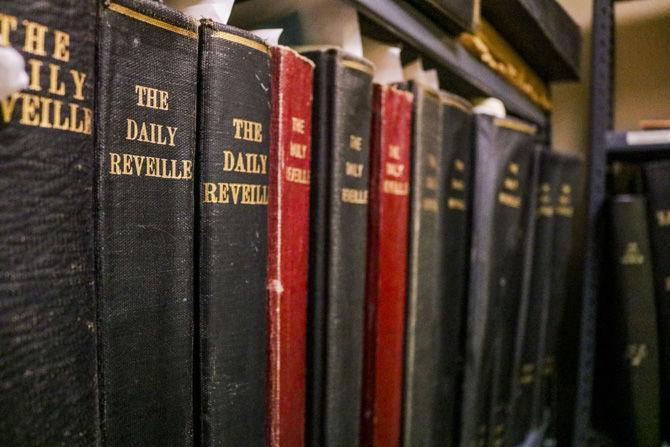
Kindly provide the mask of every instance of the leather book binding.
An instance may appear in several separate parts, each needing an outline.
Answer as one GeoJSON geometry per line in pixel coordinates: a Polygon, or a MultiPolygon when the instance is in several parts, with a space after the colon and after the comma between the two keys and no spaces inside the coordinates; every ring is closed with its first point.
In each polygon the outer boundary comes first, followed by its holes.
{"type": "Polygon", "coordinates": [[[194,172],[197,39],[196,26],[183,15],[157,2],[145,0],[114,0],[100,5],[98,61],[97,158],[97,244],[100,377],[104,442],[109,446],[159,445],[188,446],[193,443],[193,268],[194,172]]]}
{"type": "Polygon", "coordinates": [[[485,115],[477,115],[475,127],[474,157],[475,161],[472,224],[471,258],[469,280],[467,330],[463,392],[461,446],[467,447],[487,444],[494,435],[498,437],[504,434],[505,426],[490,429],[490,421],[499,420],[490,409],[493,402],[493,371],[500,358],[504,336],[514,329],[514,316],[521,291],[524,267],[524,241],[526,222],[525,215],[530,195],[535,154],[535,128],[518,120],[497,118],[485,115]],[[502,324],[510,325],[503,329],[502,324]]]}
{"type": "Polygon", "coordinates": [[[647,199],[649,228],[656,301],[658,316],[658,332],[660,354],[661,382],[662,427],[664,440],[670,440],[670,253],[668,249],[670,245],[670,162],[665,161],[643,164],[643,174],[647,199]]]}
{"type": "Polygon", "coordinates": [[[200,25],[197,162],[199,175],[197,188],[198,274],[198,302],[199,404],[200,446],[265,446],[267,438],[267,286],[268,161],[271,137],[270,123],[271,73],[269,49],[261,39],[247,32],[204,19],[200,25]]]}
{"type": "Polygon", "coordinates": [[[92,133],[95,78],[95,42],[97,2],[90,0],[53,0],[49,1],[4,1],[0,5],[0,46],[10,46],[22,54],[29,77],[27,88],[0,99],[2,113],[0,117],[0,210],[2,230],[0,234],[0,344],[0,445],[96,446],[100,444],[96,371],[96,313],[94,289],[93,214],[94,138],[92,133]]]}
{"type": "MultiPolygon", "coordinates": [[[[548,303],[543,310],[538,367],[541,378],[536,383],[534,409],[534,420],[541,420],[546,409],[550,409],[549,425],[546,431],[548,437],[558,437],[559,441],[563,442],[566,430],[558,426],[559,410],[572,406],[568,396],[558,392],[559,381],[557,380],[560,372],[565,371],[563,378],[567,377],[574,368],[572,362],[558,362],[559,334],[564,323],[568,296],[568,273],[573,244],[575,218],[581,205],[583,176],[583,162],[581,158],[572,155],[560,154],[560,179],[554,215],[554,229],[552,254],[551,289],[548,303]]],[[[570,385],[561,380],[561,388],[570,385]]]]}
{"type": "Polygon", "coordinates": [[[653,276],[647,218],[647,205],[644,196],[633,194],[611,196],[609,203],[608,218],[609,228],[609,259],[612,278],[610,299],[603,311],[604,322],[599,335],[601,365],[607,366],[598,377],[608,385],[600,395],[608,413],[608,432],[620,445],[639,446],[660,445],[660,423],[659,362],[653,276]]]}
{"type": "Polygon", "coordinates": [[[407,238],[410,162],[410,142],[412,107],[412,94],[395,87],[375,84],[373,90],[372,123],[370,150],[370,175],[368,231],[366,308],[365,313],[363,399],[361,445],[380,447],[396,447],[400,446],[405,300],[407,260],[407,238]]]}
{"type": "Polygon", "coordinates": [[[435,349],[441,344],[439,328],[441,303],[444,298],[441,281],[443,277],[441,251],[442,238],[440,220],[442,177],[442,107],[439,92],[412,81],[407,87],[414,95],[411,142],[411,166],[406,313],[403,400],[403,422],[402,433],[403,445],[433,446],[439,441],[433,438],[433,425],[438,396],[439,362],[435,349]]]}
{"type": "Polygon", "coordinates": [[[372,90],[372,65],[367,61],[337,49],[320,47],[307,50],[303,54],[315,63],[312,120],[312,144],[310,208],[310,245],[308,291],[307,418],[306,444],[313,447],[354,446],[359,444],[363,353],[363,339],[369,172],[368,168],[372,90]]]}
{"type": "Polygon", "coordinates": [[[268,271],[267,276],[269,340],[268,400],[269,446],[304,446],[307,288],[309,229],[309,193],[311,146],[311,120],[313,63],[289,48],[278,46],[271,49],[272,101],[269,164],[268,245],[268,271]]]}
{"type": "Polygon", "coordinates": [[[532,430],[541,428],[542,423],[541,414],[536,411],[534,394],[540,375],[539,363],[540,359],[539,348],[544,316],[549,305],[553,264],[553,251],[554,225],[559,193],[561,156],[555,152],[545,150],[540,154],[539,183],[535,193],[535,209],[532,218],[534,241],[530,248],[531,260],[530,279],[527,287],[523,294],[519,312],[512,378],[512,391],[509,402],[509,411],[507,424],[506,445],[521,445],[532,430]]]}
{"type": "MultiPolygon", "coordinates": [[[[505,445],[508,428],[508,422],[513,379],[513,368],[521,306],[527,299],[530,290],[533,268],[533,251],[536,228],[533,224],[536,207],[537,192],[539,176],[540,147],[536,146],[530,150],[524,149],[519,157],[528,157],[529,160],[520,159],[521,163],[529,163],[526,176],[522,178],[517,192],[522,199],[521,206],[513,212],[511,207],[507,207],[499,213],[498,224],[509,231],[498,247],[504,247],[503,251],[508,257],[505,264],[497,265],[498,290],[494,300],[492,327],[493,331],[493,367],[491,379],[491,403],[489,421],[489,444],[495,446],[505,445]]],[[[513,189],[513,183],[506,177],[502,186],[503,191],[513,189]]]]}
{"type": "Polygon", "coordinates": [[[441,274],[443,279],[443,293],[440,329],[440,351],[435,353],[439,360],[438,402],[432,423],[435,431],[434,437],[442,445],[457,446],[460,422],[460,409],[457,404],[461,401],[461,388],[463,368],[464,328],[463,319],[466,312],[467,300],[467,274],[469,261],[470,217],[471,213],[470,198],[472,191],[471,173],[472,167],[472,136],[474,120],[470,104],[458,96],[445,92],[441,92],[443,118],[442,135],[443,160],[441,164],[443,168],[443,197],[440,201],[443,245],[441,274]]]}

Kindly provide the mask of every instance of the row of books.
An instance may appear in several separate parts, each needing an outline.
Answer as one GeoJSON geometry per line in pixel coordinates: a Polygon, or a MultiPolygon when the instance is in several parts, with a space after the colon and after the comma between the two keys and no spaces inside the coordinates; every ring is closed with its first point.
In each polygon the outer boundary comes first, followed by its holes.
{"type": "Polygon", "coordinates": [[[0,207],[3,225],[0,234],[0,384],[0,442],[4,445],[146,445],[343,446],[516,445],[548,426],[555,387],[555,355],[574,214],[581,187],[581,160],[547,150],[535,126],[517,119],[474,113],[470,102],[426,84],[427,75],[417,68],[405,83],[374,84],[374,63],[334,47],[307,48],[300,52],[269,44],[252,33],[206,19],[197,22],[160,3],[147,0],[56,0],[49,2],[13,2],[0,6],[0,38],[24,54],[28,76],[27,88],[2,99],[0,207]]]}
{"type": "Polygon", "coordinates": [[[615,445],[638,446],[659,446],[663,442],[670,442],[670,336],[668,296],[670,292],[670,264],[667,253],[670,242],[670,162],[665,160],[634,164],[617,162],[611,165],[607,218],[606,271],[611,280],[605,284],[599,318],[597,351],[598,359],[595,384],[596,396],[595,424],[615,441],[615,445]]]}

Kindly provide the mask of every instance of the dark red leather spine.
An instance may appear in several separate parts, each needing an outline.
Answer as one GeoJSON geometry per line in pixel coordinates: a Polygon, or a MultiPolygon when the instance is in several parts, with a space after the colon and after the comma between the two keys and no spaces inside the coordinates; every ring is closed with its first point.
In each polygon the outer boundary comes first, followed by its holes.
{"type": "Polygon", "coordinates": [[[307,284],[309,233],[309,203],[311,119],[313,63],[286,47],[273,47],[272,52],[272,107],[268,223],[269,357],[268,385],[269,389],[269,446],[298,447],[304,444],[306,328],[307,284]]]}
{"type": "Polygon", "coordinates": [[[370,181],[370,202],[369,206],[365,341],[362,423],[362,446],[394,447],[400,445],[404,320],[406,287],[407,241],[410,144],[412,97],[410,93],[391,87],[374,84],[373,103],[370,181]]]}

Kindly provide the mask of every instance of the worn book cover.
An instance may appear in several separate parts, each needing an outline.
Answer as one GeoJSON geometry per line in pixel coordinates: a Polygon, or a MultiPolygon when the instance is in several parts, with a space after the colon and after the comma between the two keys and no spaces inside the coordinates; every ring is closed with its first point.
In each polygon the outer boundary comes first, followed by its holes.
{"type": "Polygon", "coordinates": [[[315,447],[357,446],[360,438],[360,416],[363,369],[363,338],[368,205],[369,157],[372,89],[372,65],[367,61],[335,48],[320,47],[305,50],[302,54],[315,62],[312,120],[312,144],[310,208],[310,234],[308,318],[307,391],[307,445],[315,447]]]}
{"type": "Polygon", "coordinates": [[[570,393],[559,393],[559,376],[561,374],[560,389],[570,389],[570,385],[563,380],[568,377],[574,369],[574,363],[565,360],[565,356],[559,356],[560,335],[565,331],[565,324],[571,324],[566,317],[567,308],[570,304],[568,292],[570,264],[574,246],[573,241],[580,208],[582,203],[582,187],[584,180],[584,164],[581,158],[573,155],[561,154],[559,159],[560,167],[560,176],[557,201],[554,216],[554,232],[552,246],[551,288],[548,305],[543,310],[543,317],[539,351],[540,357],[538,366],[541,377],[536,383],[534,410],[536,419],[540,418],[548,407],[550,417],[546,432],[548,437],[558,437],[558,442],[563,442],[568,433],[563,427],[571,417],[565,415],[572,406],[570,393]],[[564,361],[559,362],[559,357],[564,361]]]}
{"type": "Polygon", "coordinates": [[[272,109],[270,135],[271,140],[269,160],[268,249],[268,271],[267,275],[269,332],[268,419],[270,426],[270,446],[304,446],[307,288],[309,228],[309,196],[311,149],[311,120],[313,63],[289,48],[278,46],[272,48],[272,109]]]}
{"type": "Polygon", "coordinates": [[[670,439],[670,250],[670,162],[663,161],[644,164],[643,168],[648,212],[648,219],[656,301],[658,320],[661,378],[662,429],[665,441],[670,439]]]}
{"type": "Polygon", "coordinates": [[[410,167],[410,143],[412,108],[412,94],[392,86],[375,84],[373,92],[372,127],[370,154],[370,200],[368,222],[367,276],[365,320],[363,397],[362,420],[362,444],[366,446],[391,447],[400,446],[406,281],[408,206],[410,167]]]}
{"type": "Polygon", "coordinates": [[[603,410],[600,414],[607,432],[619,445],[634,446],[653,446],[661,444],[660,423],[659,362],[654,289],[647,215],[647,204],[644,196],[635,194],[621,194],[610,197],[607,210],[608,224],[608,263],[611,280],[607,302],[602,304],[598,340],[598,372],[596,382],[597,401],[603,410]]]}
{"type": "Polygon", "coordinates": [[[183,15],[157,2],[145,0],[119,0],[101,4],[99,29],[97,123],[97,244],[100,377],[104,442],[109,446],[156,445],[189,446],[193,441],[193,265],[194,173],[197,39],[196,26],[183,15]]]}
{"type": "Polygon", "coordinates": [[[0,216],[0,357],[0,445],[43,445],[96,446],[100,443],[96,369],[96,312],[94,292],[93,213],[94,138],[93,117],[95,75],[96,1],[55,0],[51,1],[5,1],[0,4],[0,46],[11,46],[23,55],[28,76],[28,88],[0,99],[0,216]]]}
{"type": "Polygon", "coordinates": [[[458,444],[460,417],[461,388],[464,358],[464,319],[467,303],[467,276],[469,260],[469,254],[472,182],[472,139],[474,119],[470,104],[458,96],[445,92],[441,92],[443,120],[442,133],[442,185],[440,205],[442,232],[442,263],[443,297],[440,312],[440,348],[435,354],[438,358],[439,377],[438,388],[438,401],[433,418],[434,437],[442,445],[453,446],[458,444]]]}
{"type": "Polygon", "coordinates": [[[524,291],[520,305],[514,354],[514,360],[511,379],[512,383],[507,420],[508,429],[505,438],[509,445],[521,445],[532,430],[540,429],[543,422],[542,414],[536,406],[535,391],[540,375],[540,342],[544,319],[548,309],[551,290],[552,271],[554,266],[553,247],[555,217],[558,204],[561,167],[561,154],[544,149],[540,154],[538,186],[535,191],[535,210],[531,217],[533,226],[534,240],[530,248],[530,278],[524,291]]]}
{"type": "Polygon", "coordinates": [[[203,19],[200,26],[200,37],[197,165],[199,170],[197,198],[198,264],[198,304],[199,406],[200,446],[265,446],[267,442],[267,293],[268,158],[270,146],[271,69],[269,49],[261,39],[248,32],[203,19]]]}
{"type": "Polygon", "coordinates": [[[492,421],[501,420],[497,417],[504,414],[504,406],[500,413],[493,412],[494,396],[494,370],[501,371],[503,343],[514,326],[516,311],[524,274],[524,243],[526,232],[526,215],[531,187],[535,152],[535,128],[519,120],[498,118],[485,115],[477,115],[474,148],[475,154],[471,259],[470,266],[462,416],[462,447],[478,445],[504,434],[506,427],[489,427],[492,421]]]}
{"type": "MultiPolygon", "coordinates": [[[[498,281],[499,289],[493,302],[495,310],[493,316],[493,367],[491,379],[491,405],[489,419],[489,442],[493,445],[504,445],[509,429],[508,425],[513,378],[513,370],[517,331],[522,320],[523,305],[530,292],[534,263],[535,226],[534,221],[537,207],[540,153],[542,148],[539,144],[520,156],[528,157],[528,170],[517,191],[522,200],[521,206],[517,208],[517,223],[511,225],[507,218],[514,219],[511,211],[499,214],[501,226],[510,225],[509,232],[502,243],[509,257],[505,265],[499,266],[498,281]],[[517,238],[512,246],[513,237],[517,238]]],[[[513,186],[507,177],[503,186],[507,189],[513,186]]]]}
{"type": "Polygon", "coordinates": [[[443,185],[442,168],[443,111],[439,92],[416,82],[411,82],[407,86],[414,96],[411,142],[411,166],[406,313],[403,397],[403,426],[402,431],[403,445],[414,445],[431,446],[438,442],[434,439],[433,426],[438,399],[439,358],[435,350],[441,344],[439,327],[441,322],[440,311],[443,298],[441,242],[443,238],[441,232],[441,189],[443,185]]]}

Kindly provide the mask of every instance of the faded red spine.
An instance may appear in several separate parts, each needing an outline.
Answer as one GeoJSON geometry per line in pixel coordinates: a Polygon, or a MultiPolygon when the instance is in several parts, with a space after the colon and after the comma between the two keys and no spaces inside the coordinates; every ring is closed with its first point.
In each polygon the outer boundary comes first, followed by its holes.
{"type": "Polygon", "coordinates": [[[365,336],[364,381],[363,385],[362,446],[391,447],[400,446],[404,331],[404,320],[406,289],[408,207],[412,97],[410,93],[392,87],[375,84],[373,92],[373,106],[370,179],[370,187],[365,336]]]}
{"type": "Polygon", "coordinates": [[[272,51],[272,117],[270,133],[271,141],[269,183],[268,236],[269,343],[268,382],[269,391],[268,410],[268,445],[274,447],[301,447],[304,443],[306,328],[309,225],[309,192],[313,63],[286,47],[273,47],[272,51]]]}

